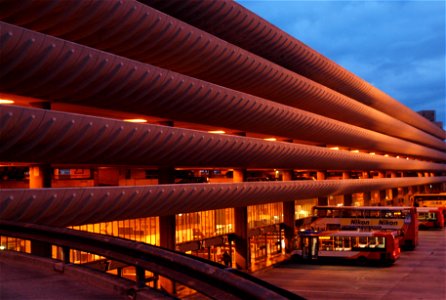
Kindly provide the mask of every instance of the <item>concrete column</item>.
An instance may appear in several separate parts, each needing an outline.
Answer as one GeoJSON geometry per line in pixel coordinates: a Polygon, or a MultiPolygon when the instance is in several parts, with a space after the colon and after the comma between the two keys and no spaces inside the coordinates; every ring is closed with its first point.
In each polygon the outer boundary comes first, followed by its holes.
{"type": "Polygon", "coordinates": [[[34,165],[30,166],[29,171],[29,188],[47,188],[51,187],[52,173],[52,169],[50,165],[48,164],[41,164],[39,165],[34,165]]]}
{"type": "MultiPolygon", "coordinates": [[[[160,246],[168,249],[175,250],[176,248],[176,220],[175,215],[169,215],[167,216],[159,216],[159,222],[160,246]]],[[[175,169],[172,167],[159,168],[159,184],[171,184],[175,182],[175,169]]],[[[176,294],[176,283],[170,279],[160,276],[160,283],[161,289],[165,291],[170,294],[176,294]]]]}
{"type": "MultiPolygon", "coordinates": [[[[243,270],[249,270],[250,266],[250,252],[248,232],[248,207],[238,207],[234,209],[235,217],[235,256],[236,268],[243,270]]],[[[233,182],[243,182],[245,178],[245,170],[235,169],[234,170],[233,182]]]]}
{"type": "MultiPolygon", "coordinates": [[[[48,164],[42,164],[30,166],[29,171],[29,188],[50,188],[52,183],[52,167],[48,164]]],[[[50,243],[43,242],[39,241],[31,241],[31,254],[47,258],[51,258],[52,254],[52,247],[50,243]]]]}
{"type": "MultiPolygon", "coordinates": [[[[343,196],[344,200],[343,201],[344,206],[352,206],[353,201],[353,197],[352,194],[346,194],[344,195],[343,196]]],[[[351,172],[344,171],[342,174],[342,178],[343,180],[347,180],[351,178],[350,173],[351,172]]]]}
{"type": "MultiPolygon", "coordinates": [[[[284,231],[285,235],[285,249],[286,253],[290,253],[292,246],[292,242],[294,238],[295,220],[295,201],[284,201],[283,204],[284,223],[285,225],[284,231]]],[[[292,170],[287,170],[282,172],[282,181],[292,181],[292,170]]]]}
{"type": "Polygon", "coordinates": [[[410,206],[412,205],[411,200],[411,198],[413,194],[412,187],[404,187],[403,190],[403,196],[402,194],[403,202],[403,206],[410,206]]]}
{"type": "MultiPolygon", "coordinates": [[[[390,190],[392,202],[393,205],[397,205],[398,203],[398,199],[399,195],[398,188],[394,188],[390,189],[390,190]]],[[[396,172],[395,171],[391,171],[390,173],[390,177],[392,178],[396,178],[398,177],[396,172]]]]}
{"type": "MultiPolygon", "coordinates": [[[[386,205],[386,199],[387,195],[386,190],[380,190],[379,193],[379,205],[384,206],[386,205]]],[[[378,174],[378,178],[385,178],[385,173],[381,171],[379,171],[378,174]]]]}
{"type": "Polygon", "coordinates": [[[364,206],[370,206],[372,201],[371,202],[372,196],[372,192],[368,191],[369,192],[364,192],[363,195],[364,206]]]}
{"type": "MultiPolygon", "coordinates": [[[[317,201],[317,205],[322,206],[327,206],[328,204],[328,197],[326,196],[319,196],[317,201]]],[[[326,172],[324,171],[317,171],[317,180],[325,180],[326,176],[326,172]]]]}
{"type": "MultiPolygon", "coordinates": [[[[50,164],[40,164],[36,165],[30,166],[30,170],[29,188],[50,188],[52,185],[52,169],[50,164]]],[[[31,241],[31,254],[39,256],[49,258],[51,258],[52,254],[52,248],[50,243],[48,243],[37,241],[31,241]]],[[[51,102],[35,102],[30,104],[33,106],[47,110],[51,110],[51,102]]]]}
{"type": "MultiPolygon", "coordinates": [[[[419,185],[418,188],[418,193],[426,193],[426,190],[425,185],[419,185]]],[[[419,172],[417,173],[418,177],[424,177],[424,173],[423,172],[419,172]]]]}

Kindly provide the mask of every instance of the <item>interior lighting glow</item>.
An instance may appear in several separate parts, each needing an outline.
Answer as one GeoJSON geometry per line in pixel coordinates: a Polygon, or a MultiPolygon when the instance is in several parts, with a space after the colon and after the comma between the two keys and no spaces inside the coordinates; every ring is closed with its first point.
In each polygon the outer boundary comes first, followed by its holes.
{"type": "Polygon", "coordinates": [[[13,104],[14,102],[14,100],[6,99],[0,99],[0,104],[13,104]]]}
{"type": "Polygon", "coordinates": [[[328,149],[335,150],[337,150],[335,151],[339,150],[339,147],[331,147],[328,149]]]}
{"type": "Polygon", "coordinates": [[[359,150],[353,150],[350,152],[355,153],[359,153],[359,150]]]}
{"type": "Polygon", "coordinates": [[[384,157],[389,157],[389,155],[387,154],[385,154],[384,157]]]}
{"type": "Polygon", "coordinates": [[[273,138],[266,138],[263,140],[268,141],[277,141],[277,139],[272,137],[273,138]]]}
{"type": "Polygon", "coordinates": [[[397,156],[395,157],[398,159],[401,157],[397,156]]]}
{"type": "Polygon", "coordinates": [[[368,153],[371,155],[375,155],[375,153],[373,152],[368,153]]]}
{"type": "Polygon", "coordinates": [[[214,130],[212,131],[208,131],[208,133],[215,134],[225,134],[226,132],[222,130],[214,130]]]}
{"type": "Polygon", "coordinates": [[[141,119],[135,118],[137,119],[124,119],[124,121],[134,123],[145,123],[148,121],[145,119],[141,119]]]}

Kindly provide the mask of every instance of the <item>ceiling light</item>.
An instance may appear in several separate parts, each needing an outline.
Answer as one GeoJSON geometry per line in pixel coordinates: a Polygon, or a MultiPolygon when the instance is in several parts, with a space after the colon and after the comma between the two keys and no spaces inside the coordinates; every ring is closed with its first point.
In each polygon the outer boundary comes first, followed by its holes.
{"type": "Polygon", "coordinates": [[[215,134],[225,134],[226,132],[222,130],[211,130],[213,131],[208,131],[208,133],[215,134]]]}
{"type": "Polygon", "coordinates": [[[0,104],[13,104],[14,102],[14,100],[6,99],[0,99],[0,104]]]}
{"type": "Polygon", "coordinates": [[[272,137],[270,138],[264,138],[265,141],[276,141],[277,139],[272,137]]]}
{"type": "Polygon", "coordinates": [[[140,123],[145,123],[148,121],[145,119],[139,119],[135,118],[137,119],[124,119],[125,122],[140,123]]]}

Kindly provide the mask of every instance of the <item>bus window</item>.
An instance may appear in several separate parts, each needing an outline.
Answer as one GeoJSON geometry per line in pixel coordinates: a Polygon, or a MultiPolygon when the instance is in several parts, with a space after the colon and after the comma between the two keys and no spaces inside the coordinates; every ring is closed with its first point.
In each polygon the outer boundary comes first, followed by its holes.
{"type": "Polygon", "coordinates": [[[335,250],[333,248],[333,241],[330,237],[326,236],[321,236],[320,238],[321,246],[321,250],[331,251],[335,250]]]}
{"type": "Polygon", "coordinates": [[[339,250],[337,251],[343,250],[343,242],[341,238],[342,237],[337,236],[336,238],[335,236],[335,250],[339,250]]]}
{"type": "Polygon", "coordinates": [[[393,218],[393,211],[385,211],[384,216],[386,218],[393,218]]]}
{"type": "Polygon", "coordinates": [[[359,244],[358,244],[360,248],[364,248],[368,245],[368,241],[367,237],[359,237],[359,244]]]}
{"type": "Polygon", "coordinates": [[[369,213],[371,218],[379,218],[380,216],[380,212],[376,210],[370,210],[369,213]]]}
{"type": "Polygon", "coordinates": [[[351,238],[349,237],[344,237],[344,250],[349,251],[350,251],[352,246],[351,245],[351,238]]]}
{"type": "Polygon", "coordinates": [[[352,210],[351,212],[350,210],[350,215],[348,216],[352,217],[357,218],[362,218],[363,216],[360,210],[352,210]]]}
{"type": "Polygon", "coordinates": [[[375,248],[379,242],[378,241],[378,237],[372,237],[374,238],[370,238],[369,241],[369,247],[371,248],[375,248]]]}
{"type": "Polygon", "coordinates": [[[377,247],[380,248],[385,248],[385,243],[386,241],[384,237],[378,237],[377,240],[377,247]]]}

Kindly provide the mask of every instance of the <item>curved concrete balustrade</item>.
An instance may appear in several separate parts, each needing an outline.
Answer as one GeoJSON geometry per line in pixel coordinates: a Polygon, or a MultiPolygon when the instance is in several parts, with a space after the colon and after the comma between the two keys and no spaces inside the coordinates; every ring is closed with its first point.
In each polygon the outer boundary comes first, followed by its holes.
{"type": "Polygon", "coordinates": [[[139,0],[142,2],[206,31],[227,41],[311,79],[352,98],[429,133],[443,140],[446,139],[446,132],[433,124],[387,94],[367,82],[273,25],[234,1],[229,0],[207,1],[187,1],[139,0]]]}
{"type": "MultiPolygon", "coordinates": [[[[330,143],[363,149],[397,153],[427,158],[439,161],[445,161],[446,153],[414,144],[284,105],[222,87],[153,66],[113,55],[14,26],[9,24],[1,23],[3,46],[1,50],[0,91],[40,98],[132,112],[141,113],[190,122],[197,122],[241,130],[269,134],[322,143],[330,143]]],[[[437,149],[444,150],[445,143],[417,129],[417,140],[437,149]]],[[[381,123],[396,127],[402,134],[416,129],[392,118],[397,124],[381,123]]]]}
{"type": "Polygon", "coordinates": [[[370,107],[362,104],[265,59],[226,42],[196,28],[134,1],[121,2],[117,1],[103,1],[94,5],[94,10],[89,2],[76,3],[73,8],[65,3],[47,5],[54,1],[44,1],[30,2],[3,19],[20,25],[84,45],[138,61],[155,65],[236,90],[309,111],[358,126],[370,129],[393,136],[403,138],[443,150],[443,142],[423,132],[370,107]],[[89,16],[82,22],[84,30],[79,29],[79,14],[89,16]],[[59,15],[65,15],[64,21],[58,19],[59,15]],[[35,12],[30,15],[27,11],[35,12]]]}
{"type": "Polygon", "coordinates": [[[350,180],[298,181],[276,182],[248,182],[242,183],[208,184],[156,185],[151,186],[113,187],[52,188],[40,189],[4,189],[0,191],[0,220],[7,221],[30,223],[64,227],[69,226],[137,218],[159,216],[252,205],[311,198],[321,196],[348,194],[399,187],[438,183],[446,181],[446,176],[441,177],[397,178],[350,180]]]}
{"type": "MultiPolygon", "coordinates": [[[[64,228],[57,228],[32,224],[10,222],[0,219],[0,236],[11,236],[26,240],[39,241],[65,249],[74,249],[102,256],[104,259],[116,261],[126,265],[150,271],[156,274],[180,283],[200,293],[197,298],[218,299],[238,300],[251,299],[292,300],[304,300],[300,296],[248,274],[241,272],[233,272],[221,264],[178,252],[148,244],[109,236],[64,228]]],[[[136,271],[136,282],[133,293],[128,294],[128,299],[145,299],[144,294],[146,276],[136,271]]],[[[61,273],[65,271],[66,264],[61,262],[53,268],[61,273]]],[[[169,298],[165,296],[158,295],[153,292],[150,299],[159,300],[169,298]]],[[[72,297],[59,294],[57,298],[76,299],[76,296],[72,297]]],[[[95,299],[93,295],[82,295],[87,298],[77,298],[79,299],[95,299]]],[[[67,260],[68,268],[72,268],[74,264],[70,264],[67,260]]],[[[119,289],[121,285],[117,282],[115,288],[119,289]]],[[[92,278],[92,283],[99,279],[92,278]]],[[[88,276],[88,272],[84,272],[84,276],[88,276]]],[[[98,283],[103,285],[107,283],[98,283]]]]}
{"type": "Polygon", "coordinates": [[[446,164],[414,160],[410,160],[345,151],[336,151],[323,147],[311,146],[282,142],[273,142],[260,139],[228,135],[218,135],[199,131],[149,124],[137,124],[116,120],[47,110],[10,106],[0,106],[0,125],[2,129],[0,133],[0,156],[3,160],[12,162],[122,165],[149,166],[255,168],[337,170],[417,170],[446,171],[446,164]]]}

